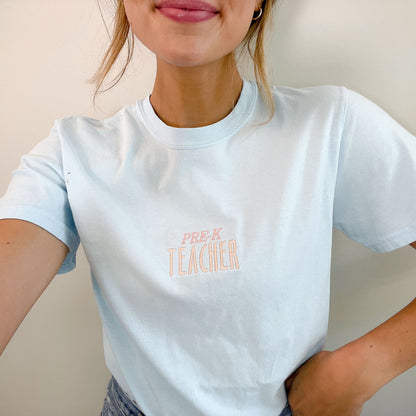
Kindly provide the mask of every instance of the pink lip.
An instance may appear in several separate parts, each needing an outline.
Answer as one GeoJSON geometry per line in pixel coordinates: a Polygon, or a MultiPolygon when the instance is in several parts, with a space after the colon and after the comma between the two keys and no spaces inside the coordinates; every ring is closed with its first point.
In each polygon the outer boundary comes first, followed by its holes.
{"type": "Polygon", "coordinates": [[[165,16],[175,21],[183,23],[183,22],[194,23],[200,22],[211,19],[217,15],[218,10],[213,6],[200,0],[161,0],[156,4],[156,8],[165,16]]]}
{"type": "Polygon", "coordinates": [[[193,11],[206,11],[216,13],[219,11],[215,7],[210,4],[200,0],[162,0],[156,3],[156,8],[168,8],[183,9],[193,11]]]}

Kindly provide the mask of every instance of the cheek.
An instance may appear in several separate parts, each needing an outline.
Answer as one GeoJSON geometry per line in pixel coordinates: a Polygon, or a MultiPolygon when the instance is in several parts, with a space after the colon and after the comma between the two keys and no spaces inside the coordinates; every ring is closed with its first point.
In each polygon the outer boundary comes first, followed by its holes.
{"type": "Polygon", "coordinates": [[[154,12],[152,7],[148,3],[144,1],[130,0],[125,0],[124,5],[127,18],[130,23],[131,29],[138,40],[145,45],[151,49],[152,49],[152,44],[151,40],[156,36],[152,32],[153,27],[151,23],[153,19],[154,12]]]}
{"type": "Polygon", "coordinates": [[[238,46],[244,38],[248,31],[252,22],[253,12],[255,5],[255,0],[229,0],[224,8],[223,21],[223,27],[227,32],[229,39],[233,39],[238,46]]]}
{"type": "Polygon", "coordinates": [[[228,18],[226,16],[223,23],[221,37],[224,41],[224,44],[226,44],[234,50],[240,45],[248,31],[251,23],[251,14],[246,12],[244,13],[235,14],[230,14],[228,18]]]}
{"type": "Polygon", "coordinates": [[[152,14],[152,10],[147,3],[143,1],[129,0],[124,0],[124,6],[125,12],[130,25],[134,32],[145,33],[144,31],[148,21],[152,14]]]}

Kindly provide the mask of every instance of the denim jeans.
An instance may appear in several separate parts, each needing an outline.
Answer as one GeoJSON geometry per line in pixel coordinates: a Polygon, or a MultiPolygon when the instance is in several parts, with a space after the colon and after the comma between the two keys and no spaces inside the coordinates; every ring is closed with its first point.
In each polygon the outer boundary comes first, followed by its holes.
{"type": "Polygon", "coordinates": [[[292,415],[290,407],[288,403],[287,402],[285,407],[282,411],[279,416],[292,416],[292,415]]]}
{"type": "MultiPolygon", "coordinates": [[[[107,390],[107,394],[105,398],[104,403],[101,414],[101,416],[145,416],[136,403],[128,397],[128,396],[122,389],[119,385],[114,377],[112,377],[108,385],[107,390]]],[[[291,411],[288,403],[279,416],[291,416],[291,411]]]]}
{"type": "Polygon", "coordinates": [[[110,381],[107,388],[107,394],[105,398],[101,414],[101,416],[145,416],[143,412],[139,408],[137,404],[132,400],[129,397],[122,389],[119,385],[114,377],[111,377],[110,381]]]}

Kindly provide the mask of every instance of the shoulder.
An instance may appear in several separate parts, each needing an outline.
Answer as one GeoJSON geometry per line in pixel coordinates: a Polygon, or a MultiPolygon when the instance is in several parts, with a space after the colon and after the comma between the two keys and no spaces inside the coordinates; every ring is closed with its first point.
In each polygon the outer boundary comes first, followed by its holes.
{"type": "Polygon", "coordinates": [[[300,119],[320,118],[325,118],[329,117],[337,119],[344,119],[347,99],[347,90],[344,86],[332,85],[323,85],[299,87],[283,86],[278,86],[274,85],[271,87],[275,104],[276,112],[282,114],[287,115],[287,117],[297,117],[300,119]]]}
{"type": "Polygon", "coordinates": [[[322,85],[298,87],[272,85],[272,89],[273,95],[277,100],[309,105],[333,104],[337,105],[344,102],[347,94],[347,87],[336,85],[322,85]]]}
{"type": "Polygon", "coordinates": [[[89,132],[99,133],[99,131],[113,128],[117,128],[121,124],[133,116],[132,112],[134,111],[134,104],[129,104],[124,106],[113,114],[105,118],[101,119],[79,114],[80,115],[73,115],[65,116],[55,120],[55,127],[63,132],[69,131],[74,132],[78,131],[89,132]]]}
{"type": "Polygon", "coordinates": [[[62,140],[76,141],[78,139],[83,140],[94,137],[97,138],[116,134],[123,128],[134,123],[137,119],[134,114],[136,105],[135,103],[124,106],[112,115],[106,118],[100,119],[84,115],[75,115],[65,116],[55,120],[54,127],[62,140]]]}

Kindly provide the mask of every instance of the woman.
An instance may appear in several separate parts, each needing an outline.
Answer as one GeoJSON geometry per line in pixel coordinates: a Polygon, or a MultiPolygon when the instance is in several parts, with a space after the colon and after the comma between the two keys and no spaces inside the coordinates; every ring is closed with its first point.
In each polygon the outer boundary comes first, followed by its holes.
{"type": "Polygon", "coordinates": [[[413,137],[373,103],[353,91],[332,86],[298,89],[268,86],[262,55],[262,37],[274,5],[274,1],[240,0],[179,1],[127,0],[118,3],[114,41],[95,79],[99,86],[130,32],[157,55],[157,74],[152,94],[103,121],[82,117],[69,117],[57,120],[49,136],[24,157],[0,203],[0,269],[1,282],[0,315],[9,317],[0,330],[1,352],[38,296],[56,274],[73,270],[80,240],[90,263],[94,291],[103,323],[106,363],[112,375],[102,415],[260,415],[359,416],[364,403],[390,380],[416,363],[414,340],[415,301],[373,331],[335,351],[322,351],[328,318],[329,270],[333,225],[374,250],[383,253],[416,241],[415,180],[416,144],[413,137]],[[235,63],[235,50],[250,37],[258,38],[255,56],[257,83],[241,79],[235,63]],[[12,304],[6,299],[20,299],[12,304]]]}

